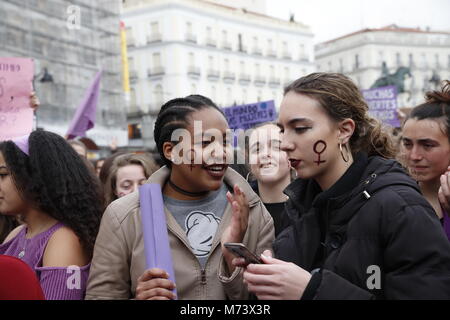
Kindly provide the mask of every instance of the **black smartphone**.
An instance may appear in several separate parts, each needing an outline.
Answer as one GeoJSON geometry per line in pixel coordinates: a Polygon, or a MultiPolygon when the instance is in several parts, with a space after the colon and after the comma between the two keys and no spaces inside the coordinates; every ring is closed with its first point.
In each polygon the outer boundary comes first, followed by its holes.
{"type": "Polygon", "coordinates": [[[224,246],[237,256],[240,257],[245,258],[246,262],[251,263],[257,264],[261,264],[263,263],[261,259],[256,255],[250,251],[247,247],[241,243],[225,243],[224,246]]]}

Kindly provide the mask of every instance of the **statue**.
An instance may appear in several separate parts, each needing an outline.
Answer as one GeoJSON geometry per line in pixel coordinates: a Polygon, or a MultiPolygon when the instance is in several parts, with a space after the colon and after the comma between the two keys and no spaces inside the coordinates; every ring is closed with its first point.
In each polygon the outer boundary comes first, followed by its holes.
{"type": "Polygon", "coordinates": [[[409,68],[405,67],[399,67],[395,73],[391,74],[388,73],[387,70],[385,63],[383,61],[383,74],[387,72],[387,75],[384,75],[377,79],[373,85],[372,84],[371,89],[381,87],[387,86],[394,85],[397,87],[397,92],[400,93],[406,92],[404,84],[405,78],[407,74],[410,78],[411,77],[411,73],[409,68]]]}

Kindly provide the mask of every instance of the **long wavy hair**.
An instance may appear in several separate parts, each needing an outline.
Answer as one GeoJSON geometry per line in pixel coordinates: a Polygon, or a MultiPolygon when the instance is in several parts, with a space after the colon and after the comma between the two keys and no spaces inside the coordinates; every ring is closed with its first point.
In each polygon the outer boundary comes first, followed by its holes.
{"type": "Polygon", "coordinates": [[[12,141],[0,142],[0,151],[3,155],[14,182],[22,198],[29,203],[32,207],[45,213],[72,229],[79,239],[84,249],[91,255],[99,228],[103,209],[103,199],[100,184],[93,172],[88,169],[84,161],[68,143],[59,135],[45,131],[39,130],[31,133],[29,137],[29,156],[22,152],[12,141]]]}
{"type": "Polygon", "coordinates": [[[369,108],[360,91],[350,78],[340,73],[313,73],[296,80],[287,86],[284,91],[284,95],[291,91],[308,96],[318,101],[330,117],[334,120],[338,122],[348,118],[352,119],[355,123],[355,130],[350,139],[350,147],[353,155],[360,151],[366,152],[369,155],[378,155],[385,158],[395,158],[396,150],[390,135],[377,119],[371,117],[368,112],[369,108]]]}

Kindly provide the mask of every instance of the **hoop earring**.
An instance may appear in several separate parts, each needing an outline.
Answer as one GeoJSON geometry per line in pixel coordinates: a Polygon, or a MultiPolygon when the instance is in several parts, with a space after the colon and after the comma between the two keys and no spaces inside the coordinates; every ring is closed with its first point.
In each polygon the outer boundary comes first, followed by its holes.
{"type": "Polygon", "coordinates": [[[346,148],[347,154],[347,159],[345,159],[344,154],[342,148],[342,143],[339,143],[339,147],[342,159],[346,162],[347,162],[351,159],[350,158],[349,152],[346,146],[344,145],[345,150],[346,148]]]}
{"type": "MultiPolygon", "coordinates": [[[[294,178],[293,176],[294,181],[298,176],[298,174],[296,170],[292,167],[290,167],[290,171],[291,170],[294,172],[295,176],[294,178]]],[[[292,173],[291,176],[292,177],[292,173]]]]}

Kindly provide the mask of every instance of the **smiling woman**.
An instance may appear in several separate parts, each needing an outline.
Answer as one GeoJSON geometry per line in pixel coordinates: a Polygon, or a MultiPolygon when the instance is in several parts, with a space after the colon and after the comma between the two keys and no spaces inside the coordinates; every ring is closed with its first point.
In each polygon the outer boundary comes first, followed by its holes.
{"type": "Polygon", "coordinates": [[[87,292],[87,299],[200,299],[248,299],[248,292],[242,282],[242,272],[232,264],[233,255],[221,245],[226,242],[243,242],[251,251],[260,253],[271,246],[274,236],[273,220],[258,197],[242,177],[227,165],[227,156],[231,151],[231,145],[226,138],[229,128],[223,112],[208,98],[195,95],[171,100],[162,106],[155,123],[154,138],[159,152],[166,165],[151,175],[147,183],[160,184],[162,190],[171,252],[175,275],[175,283],[170,280],[166,270],[155,268],[146,270],[138,193],[134,193],[113,202],[106,210],[97,240],[87,292]],[[176,287],[178,296],[171,291],[176,287]]]}

